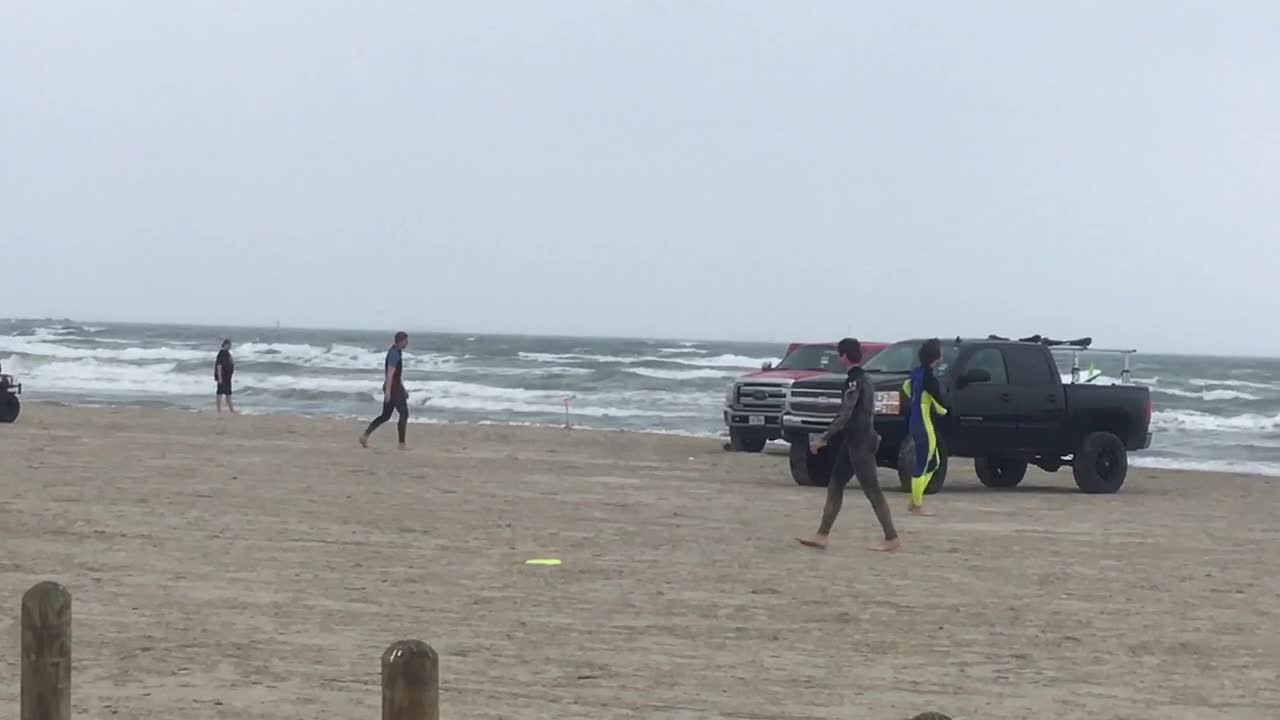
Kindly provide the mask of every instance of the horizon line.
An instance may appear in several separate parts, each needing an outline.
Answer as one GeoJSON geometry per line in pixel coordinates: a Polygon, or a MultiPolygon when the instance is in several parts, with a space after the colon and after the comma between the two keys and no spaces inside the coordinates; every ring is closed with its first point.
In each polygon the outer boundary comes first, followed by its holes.
{"type": "MultiPolygon", "coordinates": [[[[747,344],[753,345],[834,342],[840,339],[779,340],[775,339],[742,339],[718,337],[654,336],[600,333],[596,334],[471,330],[406,326],[400,328],[411,335],[415,333],[460,336],[492,336],[524,338],[591,340],[627,340],[747,344]]],[[[83,325],[96,323],[122,326],[262,330],[318,331],[371,333],[385,331],[392,335],[397,331],[380,328],[275,323],[271,325],[253,323],[237,324],[197,321],[184,323],[91,318],[51,317],[8,317],[0,320],[11,324],[20,322],[31,323],[39,322],[68,323],[83,325]]],[[[1217,354],[1202,352],[1155,351],[1146,352],[1138,350],[1136,355],[1194,358],[1218,358],[1256,360],[1278,360],[1280,355],[1252,354],[1217,354]]],[[[883,342],[898,342],[908,338],[902,338],[883,342]]],[[[910,336],[926,337],[927,333],[910,336]]]]}

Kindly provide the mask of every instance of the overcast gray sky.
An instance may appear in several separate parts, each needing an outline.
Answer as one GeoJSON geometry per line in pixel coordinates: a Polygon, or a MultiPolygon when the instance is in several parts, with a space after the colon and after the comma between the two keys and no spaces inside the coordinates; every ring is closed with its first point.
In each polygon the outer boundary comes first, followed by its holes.
{"type": "Polygon", "coordinates": [[[613,2],[362,2],[253,0],[207,3],[140,1],[7,3],[0,10],[0,244],[8,268],[0,279],[0,316],[66,316],[89,319],[695,337],[784,340],[856,335],[875,340],[922,334],[1090,334],[1103,343],[1145,349],[1279,354],[1277,278],[1280,262],[1280,2],[1083,2],[613,2]]]}

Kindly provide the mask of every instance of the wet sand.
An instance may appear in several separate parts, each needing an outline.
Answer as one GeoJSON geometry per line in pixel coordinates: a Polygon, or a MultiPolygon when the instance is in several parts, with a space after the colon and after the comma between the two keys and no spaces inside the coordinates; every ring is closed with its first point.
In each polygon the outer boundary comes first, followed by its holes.
{"type": "Polygon", "coordinates": [[[442,717],[469,719],[625,718],[896,719],[933,709],[961,718],[1280,718],[1280,480],[1134,469],[1120,495],[1093,497],[1076,493],[1069,472],[1033,475],[1014,492],[979,487],[967,462],[956,465],[946,491],[927,500],[939,517],[907,517],[903,494],[889,493],[905,548],[894,555],[867,552],[877,530],[866,500],[853,487],[826,552],[803,548],[792,539],[815,529],[824,490],[794,487],[781,456],[724,453],[718,441],[616,433],[488,427],[410,426],[411,452],[396,451],[393,423],[380,430],[367,452],[356,447],[357,423],[140,410],[75,409],[31,403],[16,426],[0,426],[0,591],[6,608],[0,710],[15,717],[18,705],[17,619],[20,594],[43,578],[63,582],[74,595],[74,698],[77,718],[367,719],[380,717],[379,655],[392,640],[420,637],[441,654],[442,717]],[[533,557],[560,557],[561,567],[524,566],[533,557]]]}

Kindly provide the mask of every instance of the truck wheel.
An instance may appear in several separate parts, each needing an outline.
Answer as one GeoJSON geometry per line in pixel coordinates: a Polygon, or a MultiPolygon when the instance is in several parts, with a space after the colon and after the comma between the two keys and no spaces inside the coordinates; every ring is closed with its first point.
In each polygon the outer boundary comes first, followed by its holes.
{"type": "Polygon", "coordinates": [[[733,450],[740,452],[757,453],[762,451],[767,443],[766,439],[758,436],[753,437],[739,430],[730,429],[730,444],[733,450]]]}
{"type": "Polygon", "coordinates": [[[1028,466],[1026,461],[1013,458],[994,456],[975,457],[975,471],[979,480],[984,486],[992,488],[1012,488],[1017,486],[1025,476],[1028,466]]]}
{"type": "MultiPolygon", "coordinates": [[[[911,481],[914,474],[915,459],[914,452],[914,441],[908,436],[899,447],[897,469],[900,486],[903,492],[911,493],[911,481]]],[[[949,456],[945,443],[938,437],[939,465],[925,490],[926,495],[936,494],[942,489],[947,475],[949,463],[949,456]]]]}
{"type": "Polygon", "coordinates": [[[807,433],[792,430],[783,432],[782,440],[790,445],[798,444],[807,446],[809,442],[809,434],[807,433]]]}
{"type": "Polygon", "coordinates": [[[15,395],[6,392],[0,394],[0,423],[13,423],[19,416],[21,404],[19,398],[15,395]]]}
{"type": "Polygon", "coordinates": [[[794,482],[800,486],[824,487],[828,485],[834,472],[840,474],[842,480],[847,480],[853,473],[850,463],[837,461],[843,456],[843,448],[837,444],[825,448],[815,455],[809,451],[809,442],[793,441],[789,447],[789,468],[794,482]]]}
{"type": "Polygon", "coordinates": [[[1073,473],[1076,484],[1081,491],[1091,494],[1109,494],[1118,492],[1124,482],[1127,472],[1127,452],[1123,442],[1114,434],[1107,432],[1094,432],[1086,436],[1073,459],[1073,473]]]}

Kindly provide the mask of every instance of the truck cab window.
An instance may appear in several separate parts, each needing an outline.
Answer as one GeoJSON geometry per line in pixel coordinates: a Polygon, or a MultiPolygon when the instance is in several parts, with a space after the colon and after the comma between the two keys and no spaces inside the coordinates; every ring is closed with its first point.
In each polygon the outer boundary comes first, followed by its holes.
{"type": "Polygon", "coordinates": [[[798,347],[779,362],[775,369],[784,370],[826,370],[843,373],[844,369],[835,348],[824,346],[812,345],[798,347]]]}
{"type": "Polygon", "coordinates": [[[977,351],[970,357],[966,365],[966,370],[982,369],[990,373],[991,381],[982,384],[999,385],[1008,384],[1008,375],[1006,369],[1005,360],[999,348],[985,348],[977,351]]]}
{"type": "Polygon", "coordinates": [[[1008,366],[1010,383],[1014,385],[1044,387],[1060,382],[1056,364],[1052,364],[1051,355],[1039,347],[1021,346],[1014,346],[1005,349],[1005,355],[1008,366]]]}
{"type": "MultiPolygon", "coordinates": [[[[906,374],[919,365],[918,356],[922,341],[905,341],[890,345],[879,353],[863,366],[868,372],[879,373],[906,374]]],[[[937,371],[938,376],[944,376],[958,353],[958,346],[954,343],[944,342],[942,348],[942,360],[937,371]]]]}

